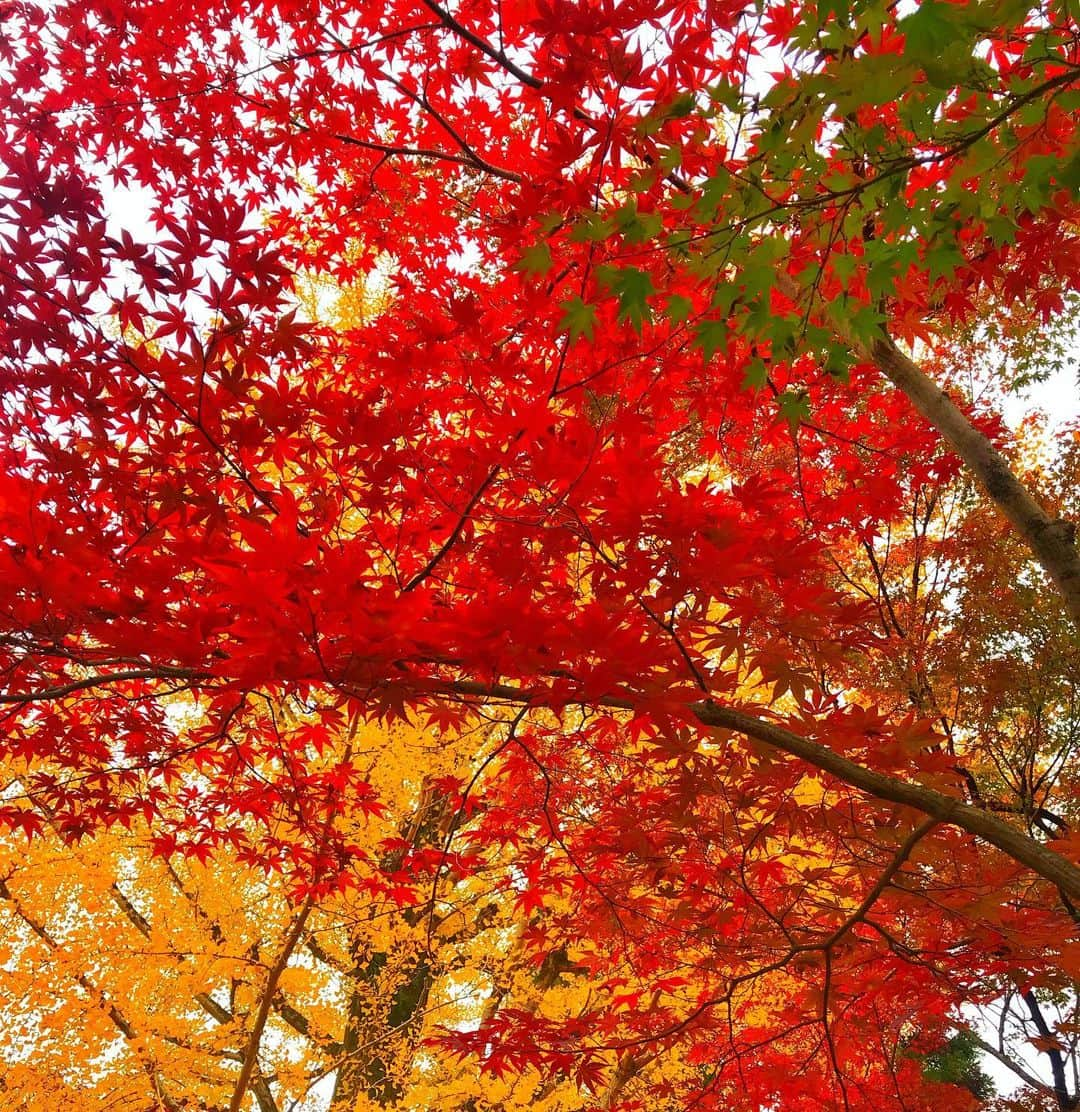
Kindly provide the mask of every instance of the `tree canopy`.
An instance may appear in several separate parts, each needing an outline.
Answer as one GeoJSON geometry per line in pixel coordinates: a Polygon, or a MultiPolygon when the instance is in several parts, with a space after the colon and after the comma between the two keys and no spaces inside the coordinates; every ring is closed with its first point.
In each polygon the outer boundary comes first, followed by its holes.
{"type": "Polygon", "coordinates": [[[259,1109],[892,1109],[1077,1107],[1079,599],[1080,426],[1001,420],[1002,398],[1075,356],[1067,325],[1080,287],[1080,16],[1073,1],[633,0],[16,1],[0,4],[0,304],[0,824],[3,985],[0,1108],[259,1109]],[[1014,1102],[993,1097],[979,1055],[1005,1063],[1023,1088],[1014,1102]],[[124,197],[146,202],[147,221],[125,218],[124,197]]]}

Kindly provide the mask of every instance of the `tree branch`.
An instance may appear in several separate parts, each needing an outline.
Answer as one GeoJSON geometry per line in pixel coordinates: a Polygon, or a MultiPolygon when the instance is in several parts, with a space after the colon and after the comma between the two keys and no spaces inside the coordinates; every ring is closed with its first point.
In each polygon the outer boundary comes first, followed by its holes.
{"type": "Polygon", "coordinates": [[[996,1048],[973,1031],[967,1029],[968,1034],[974,1043],[985,1053],[989,1054],[1032,1088],[1047,1095],[1053,1095],[1053,1089],[1024,1069],[1007,1054],[996,1048]]]}
{"type": "MultiPolygon", "coordinates": [[[[834,320],[833,327],[860,360],[875,365],[894,386],[906,395],[918,412],[942,435],[967,466],[1058,588],[1072,619],[1080,626],[1080,557],[1076,545],[1076,529],[1073,523],[1051,518],[1012,471],[1008,463],[983,433],[979,432],[940,386],[933,380],[887,336],[868,345],[854,335],[849,328],[834,320]]],[[[808,296],[795,278],[782,272],[778,274],[777,288],[796,304],[808,296]]]]}
{"type": "MultiPolygon", "coordinates": [[[[991,814],[935,790],[864,767],[821,744],[743,712],[720,706],[710,700],[687,704],[686,710],[704,726],[730,730],[796,757],[875,798],[907,806],[989,842],[1017,862],[1059,887],[1070,899],[1080,899],[1080,867],[991,814]]],[[[501,700],[514,703],[551,701],[548,692],[533,693],[520,687],[461,680],[446,682],[441,693],[501,700]]],[[[590,704],[623,710],[639,709],[639,701],[625,696],[613,695],[589,700],[590,704]]]]}
{"type": "Polygon", "coordinates": [[[287,935],[280,952],[268,975],[257,1013],[244,1052],[242,1065],[229,1106],[229,1112],[240,1112],[246,1092],[257,1064],[260,1042],[277,990],[278,983],[300,938],[314,902],[314,890],[308,894],[287,935]]]}
{"type": "Polygon", "coordinates": [[[0,692],[0,704],[26,704],[60,698],[77,692],[118,682],[145,679],[175,679],[187,681],[209,678],[209,674],[182,668],[173,668],[163,664],[133,670],[96,675],[38,691],[25,693],[11,692],[0,692]]]}
{"type": "Polygon", "coordinates": [[[432,0],[422,0],[426,7],[435,14],[446,27],[494,61],[523,84],[538,91],[542,86],[541,81],[514,63],[506,54],[475,34],[457,20],[448,12],[432,0]]]}
{"type": "Polygon", "coordinates": [[[987,437],[976,429],[948,395],[889,339],[877,340],[870,351],[860,349],[859,354],[870,358],[890,381],[909,398],[915,407],[942,435],[964,461],[1003,515],[1011,523],[1058,589],[1074,622],[1080,625],[1080,555],[1077,551],[1075,524],[1053,519],[1031,495],[987,437]]]}
{"type": "Polygon", "coordinates": [[[1049,1058],[1054,1082],[1053,1091],[1060,1109],[1064,1112],[1072,1112],[1080,1102],[1080,1098],[1069,1093],[1065,1070],[1065,1063],[1061,1051],[1051,1044],[1055,1042],[1055,1036],[1047,1023],[1038,1000],[1033,990],[1029,989],[1020,995],[1028,1009],[1034,1024],[1044,1042],[1043,1050],[1049,1058]]]}

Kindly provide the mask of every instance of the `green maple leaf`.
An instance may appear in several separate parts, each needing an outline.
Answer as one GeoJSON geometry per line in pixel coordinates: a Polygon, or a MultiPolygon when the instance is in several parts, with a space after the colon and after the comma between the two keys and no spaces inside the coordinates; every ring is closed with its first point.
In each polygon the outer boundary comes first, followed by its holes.
{"type": "Polygon", "coordinates": [[[645,322],[651,318],[651,311],[646,299],[656,291],[651,278],[648,273],[633,267],[604,266],[597,269],[597,275],[600,281],[617,296],[619,306],[618,317],[619,322],[629,321],[634,328],[640,332],[645,322]]]}
{"type": "Polygon", "coordinates": [[[809,400],[805,393],[788,391],[781,394],[775,399],[782,415],[793,428],[810,416],[809,400]]]}
{"type": "Polygon", "coordinates": [[[747,366],[742,384],[742,389],[761,389],[768,383],[768,369],[764,361],[759,358],[752,358],[747,366]]]}
{"type": "Polygon", "coordinates": [[[571,341],[575,341],[582,336],[589,340],[593,338],[596,321],[596,306],[585,302],[579,297],[575,297],[559,304],[564,314],[560,323],[560,328],[567,330],[571,341]]]}
{"type": "Polygon", "coordinates": [[[929,61],[933,63],[944,55],[958,36],[958,30],[951,16],[949,5],[933,0],[923,0],[916,12],[901,21],[899,26],[905,35],[904,57],[917,61],[929,61]]]}
{"type": "Polygon", "coordinates": [[[668,303],[664,313],[673,324],[681,324],[689,318],[693,310],[693,301],[681,295],[674,294],[668,297],[668,303]]]}
{"type": "Polygon", "coordinates": [[[642,243],[656,237],[662,231],[663,223],[661,216],[656,213],[639,213],[634,204],[625,206],[617,215],[617,221],[618,227],[626,243],[642,243]]]}
{"type": "Polygon", "coordinates": [[[728,320],[710,318],[700,322],[696,331],[695,342],[702,349],[705,360],[708,361],[717,350],[726,351],[728,341],[731,335],[731,328],[728,320]]]}
{"type": "Polygon", "coordinates": [[[534,277],[541,277],[549,271],[554,263],[549,246],[546,242],[540,242],[531,245],[524,250],[520,259],[512,265],[512,269],[534,277]]]}

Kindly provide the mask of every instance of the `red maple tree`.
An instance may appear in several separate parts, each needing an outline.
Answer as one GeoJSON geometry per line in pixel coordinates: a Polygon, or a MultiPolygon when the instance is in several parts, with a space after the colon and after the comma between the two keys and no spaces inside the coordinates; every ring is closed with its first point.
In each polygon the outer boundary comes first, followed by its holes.
{"type": "MultiPolygon", "coordinates": [[[[591,974],[619,1000],[562,1022],[507,1008],[444,1045],[499,1072],[535,1067],[631,1107],[938,1108],[945,1097],[921,1064],[968,1004],[1026,992],[1068,993],[1077,968],[1070,704],[1080,592],[1068,453],[1056,482],[1029,465],[1001,421],[962,390],[951,354],[1007,309],[1039,329],[1078,287],[1080,28],[1068,4],[824,2],[500,0],[164,5],[146,0],[18,1],[0,7],[3,83],[0,370],[0,649],[5,757],[21,771],[0,818],[32,835],[49,822],[74,840],[106,824],[149,821],[160,853],[205,857],[228,845],[253,865],[295,874],[301,901],[349,882],[360,848],[337,833],[334,816],[381,808],[345,741],[349,722],[406,717],[453,737],[495,714],[499,741],[477,751],[475,778],[439,786],[471,848],[452,869],[480,868],[486,846],[516,847],[521,917],[538,960],[583,937],[593,945],[591,974]],[[1000,724],[1001,694],[1031,683],[978,659],[1056,662],[1046,698],[1057,724],[1023,735],[1028,773],[1006,774],[1021,734],[1000,724]],[[302,318],[294,290],[310,274],[349,288],[385,262],[387,306],[346,327],[302,318]],[[700,1067],[695,1082],[626,1084],[671,1047],[700,1067]],[[114,214],[120,187],[148,197],[149,226],[124,227],[114,214]],[[200,709],[197,726],[177,724],[178,694],[200,709]]],[[[449,861],[449,840],[387,881],[403,906],[433,901],[449,861]]],[[[1059,1033],[1046,1031],[1047,1098],[1072,1108],[1059,1033]]],[[[262,1027],[256,1022],[233,1105],[242,1106],[262,1027]]]]}

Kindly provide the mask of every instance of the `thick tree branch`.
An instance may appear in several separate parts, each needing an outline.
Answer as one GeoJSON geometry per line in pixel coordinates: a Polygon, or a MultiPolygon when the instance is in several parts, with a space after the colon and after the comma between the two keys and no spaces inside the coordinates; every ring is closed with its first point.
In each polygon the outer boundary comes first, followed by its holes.
{"type": "MultiPolygon", "coordinates": [[[[1057,587],[1074,622],[1080,625],[1080,553],[1077,549],[1075,523],[1051,518],[1014,474],[1008,463],[985,435],[976,429],[943,389],[887,336],[867,345],[842,324],[834,321],[835,329],[860,360],[874,364],[891,383],[907,396],[916,409],[950,444],[1019,535],[1057,587]]],[[[794,278],[780,272],[777,282],[779,291],[796,303],[806,300],[807,293],[794,278]]]]}
{"type": "MultiPolygon", "coordinates": [[[[420,148],[389,144],[364,139],[343,133],[335,133],[334,138],[345,144],[359,147],[387,155],[400,156],[454,163],[460,165],[469,166],[503,180],[518,183],[523,179],[519,174],[494,165],[466,147],[467,153],[463,154],[440,150],[436,148],[420,148]]],[[[307,127],[294,121],[299,130],[309,131],[307,127]]]]}
{"type": "MultiPolygon", "coordinates": [[[[323,1053],[332,1056],[340,1052],[339,1044],[322,1039],[313,1028],[307,1016],[291,1005],[280,991],[273,996],[272,1005],[275,1012],[295,1033],[317,1045],[323,1053]]],[[[220,945],[226,940],[221,924],[203,910],[194,894],[189,891],[171,864],[167,861],[166,870],[175,888],[189,903],[197,919],[206,925],[214,942],[220,945]]],[[[232,1021],[234,1017],[209,996],[201,994],[195,998],[201,1007],[220,1022],[232,1021]],[[220,1018],[211,1011],[211,1006],[221,1010],[225,1018],[220,1018]],[[205,1002],[201,997],[206,996],[205,1002]]]]}
{"type": "MultiPolygon", "coordinates": [[[[869,769],[818,743],[741,711],[722,707],[709,700],[688,704],[686,710],[704,726],[729,730],[788,753],[875,798],[908,806],[944,824],[957,827],[992,844],[1020,864],[1054,884],[1071,899],[1080,898],[1080,868],[993,815],[933,789],[869,769]]],[[[550,696],[503,684],[486,684],[465,680],[446,683],[443,693],[502,700],[514,703],[549,701],[550,696]]],[[[624,710],[639,709],[640,702],[625,696],[613,695],[590,700],[591,704],[624,710]]]]}
{"type": "Polygon", "coordinates": [[[202,678],[209,678],[208,674],[198,673],[188,669],[175,668],[165,665],[154,665],[143,668],[91,676],[38,691],[25,693],[9,692],[0,692],[0,704],[21,705],[61,698],[74,693],[125,681],[175,679],[186,681],[202,678]]]}
{"type": "MultiPolygon", "coordinates": [[[[150,924],[125,895],[116,883],[112,883],[109,890],[111,896],[131,925],[146,939],[150,939],[152,931],[150,924]]],[[[193,994],[193,999],[199,1004],[203,1011],[218,1023],[223,1025],[233,1022],[235,1017],[229,1010],[215,1000],[209,993],[200,991],[193,994]]]]}
{"type": "MultiPolygon", "coordinates": [[[[151,924],[114,881],[109,887],[109,894],[127,920],[143,938],[149,940],[153,934],[151,924]]],[[[193,992],[193,998],[203,1011],[221,1026],[235,1022],[235,1015],[205,991],[193,992]]],[[[280,1112],[268,1083],[261,1073],[252,1078],[251,1087],[261,1112],[280,1112]]],[[[39,803],[53,829],[60,835],[51,811],[39,803]]],[[[167,1040],[179,1044],[173,1037],[166,1036],[167,1040]]],[[[301,1020],[305,1018],[296,1013],[301,1020]]],[[[242,1058],[236,1054],[237,1061],[242,1058]]],[[[306,1033],[307,1024],[304,1020],[306,1033]]]]}
{"type": "Polygon", "coordinates": [[[994,1058],[1032,1088],[1049,1096],[1053,1096],[1053,1089],[1026,1070],[1007,1054],[995,1047],[968,1028],[968,1035],[981,1050],[994,1058]]]}
{"type": "Polygon", "coordinates": [[[1062,1112],[1072,1112],[1080,1103],[1080,1099],[1069,1092],[1065,1069],[1065,1060],[1060,1050],[1053,1045],[1057,1039],[1047,1023],[1038,1000],[1033,990],[1029,989],[1021,994],[1023,1000],[1028,1009],[1034,1024],[1044,1042],[1043,1050],[1049,1057],[1054,1084],[1053,1088],[1055,1097],[1062,1112]]]}
{"type": "Polygon", "coordinates": [[[496,62],[507,72],[529,88],[539,90],[542,86],[542,82],[513,62],[506,54],[472,32],[433,0],[422,0],[426,7],[434,13],[445,26],[471,45],[496,62]]]}
{"type": "MultiPolygon", "coordinates": [[[[814,741],[740,711],[719,706],[708,699],[687,705],[687,711],[705,726],[731,730],[788,753],[878,799],[905,805],[989,842],[1016,861],[1057,886],[1068,900],[1080,901],[1080,867],[990,813],[922,785],[869,769],[814,741]]],[[[496,699],[516,703],[544,703],[551,696],[510,685],[459,680],[431,686],[434,694],[496,699]]],[[[633,710],[641,703],[628,695],[614,694],[589,700],[593,704],[614,709],[633,710]]],[[[46,691],[20,695],[0,694],[0,701],[27,703],[56,696],[57,688],[46,691]]],[[[131,679],[130,673],[117,676],[95,677],[82,682],[79,687],[102,686],[116,679],[131,679]]],[[[182,675],[182,669],[168,668],[160,678],[175,679],[182,675]]],[[[153,669],[142,670],[138,678],[151,678],[153,669]]]]}
{"type": "MultiPolygon", "coordinates": [[[[409,593],[427,579],[460,537],[473,512],[486,491],[498,475],[503,465],[496,463],[489,470],[486,476],[471,496],[460,514],[455,526],[446,540],[420,571],[415,574],[402,588],[402,593],[409,593]]],[[[517,440],[521,433],[513,439],[517,440]]]]}
{"type": "Polygon", "coordinates": [[[877,341],[867,354],[889,380],[909,398],[917,410],[939,431],[968,466],[987,493],[1030,549],[1060,592],[1074,621],[1080,626],[1080,557],[1076,545],[1076,529],[1073,523],[1051,518],[1014,474],[1006,461],[985,435],[978,431],[944,391],[890,340],[877,341]]]}
{"type": "Polygon", "coordinates": [[[693,713],[705,724],[733,730],[797,757],[874,797],[908,806],[942,822],[957,827],[994,845],[1013,859],[1062,889],[1074,900],[1080,892],[1080,870],[1074,864],[993,815],[935,790],[866,768],[818,743],[738,711],[710,704],[694,704],[693,713]]]}
{"type": "MultiPolygon", "coordinates": [[[[921,785],[866,768],[819,743],[740,711],[722,707],[708,699],[687,705],[687,711],[705,726],[730,730],[784,751],[876,798],[904,805],[987,841],[1016,861],[1057,886],[1068,900],[1080,901],[1080,867],[986,811],[921,785]]],[[[506,684],[459,680],[434,685],[428,690],[435,694],[495,699],[515,703],[545,703],[551,696],[506,684]]],[[[592,704],[613,709],[634,710],[641,702],[627,695],[614,694],[588,700],[592,704]]],[[[0,701],[27,703],[56,697],[57,690],[66,693],[65,687],[19,695],[0,693],[0,701]]],[[[117,679],[130,679],[131,673],[87,679],[78,685],[84,688],[103,686],[117,679]]],[[[174,679],[183,675],[183,669],[167,668],[159,678],[174,679]]],[[[139,678],[149,678],[155,674],[149,667],[139,672],[139,678]]]]}
{"type": "Polygon", "coordinates": [[[856,925],[864,921],[870,911],[911,855],[918,842],[937,825],[938,819],[928,818],[921,823],[910,833],[856,910],[833,934],[824,945],[825,949],[830,950],[856,925]]]}

